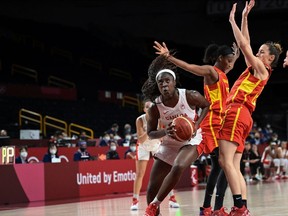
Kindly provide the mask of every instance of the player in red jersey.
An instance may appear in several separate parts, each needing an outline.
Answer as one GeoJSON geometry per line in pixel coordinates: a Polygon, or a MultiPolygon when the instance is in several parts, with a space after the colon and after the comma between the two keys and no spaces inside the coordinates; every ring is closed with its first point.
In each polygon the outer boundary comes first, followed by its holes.
{"type": "Polygon", "coordinates": [[[212,214],[211,201],[216,183],[217,181],[217,189],[214,210],[214,214],[221,212],[228,215],[224,210],[223,205],[223,201],[227,185],[227,182],[224,174],[218,162],[219,154],[218,142],[216,136],[220,129],[223,119],[226,107],[226,101],[229,91],[229,83],[226,75],[233,67],[240,54],[236,44],[234,43],[232,48],[226,45],[219,46],[216,44],[211,44],[205,49],[204,62],[207,65],[202,65],[190,64],[177,58],[172,55],[164,42],[161,44],[156,41],[154,43],[154,47],[157,51],[156,54],[164,55],[170,62],[183,69],[198,76],[202,76],[204,79],[204,91],[205,97],[210,103],[209,111],[201,124],[203,135],[203,139],[197,149],[199,155],[203,153],[210,154],[211,158],[212,168],[207,183],[203,207],[200,207],[200,215],[207,216],[212,214]]]}
{"type": "Polygon", "coordinates": [[[229,19],[237,44],[244,56],[247,66],[246,70],[241,74],[232,87],[227,99],[227,106],[223,124],[218,135],[219,143],[219,162],[225,173],[229,185],[233,195],[234,205],[231,210],[230,215],[241,215],[245,216],[251,214],[247,208],[247,202],[246,185],[240,170],[240,162],[244,148],[244,142],[252,127],[253,121],[251,116],[255,108],[257,99],[260,95],[272,73],[272,68],[276,66],[280,55],[282,51],[281,45],[273,42],[267,42],[261,45],[256,55],[254,55],[250,44],[250,38],[248,28],[248,15],[255,4],[255,0],[251,0],[245,4],[242,14],[241,30],[237,25],[235,19],[235,15],[237,3],[233,4],[230,14],[229,19]]]}

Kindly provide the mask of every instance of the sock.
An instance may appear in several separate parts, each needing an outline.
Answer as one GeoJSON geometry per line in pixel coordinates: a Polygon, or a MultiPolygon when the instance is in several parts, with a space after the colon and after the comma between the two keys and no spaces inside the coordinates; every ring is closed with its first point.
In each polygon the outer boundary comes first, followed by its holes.
{"type": "Polygon", "coordinates": [[[221,195],[216,194],[215,202],[214,211],[216,210],[220,210],[223,206],[224,198],[224,196],[219,196],[221,195]]]}
{"type": "Polygon", "coordinates": [[[156,204],[158,207],[161,203],[162,202],[158,200],[156,196],[153,201],[152,200],[151,204],[156,204]]]}
{"type": "Polygon", "coordinates": [[[139,200],[139,194],[133,194],[133,198],[137,198],[135,199],[139,200]]]}
{"type": "Polygon", "coordinates": [[[204,200],[203,207],[206,208],[210,207],[211,205],[211,201],[213,194],[207,194],[204,200]]]}
{"type": "Polygon", "coordinates": [[[173,190],[171,190],[168,195],[170,196],[168,197],[174,196],[174,194],[173,190]]]}
{"type": "Polygon", "coordinates": [[[243,206],[244,204],[247,209],[247,200],[243,199],[242,198],[243,206]]]}
{"type": "Polygon", "coordinates": [[[234,205],[234,206],[238,208],[242,208],[243,204],[242,199],[242,195],[240,194],[236,194],[238,195],[233,195],[234,205]]]}

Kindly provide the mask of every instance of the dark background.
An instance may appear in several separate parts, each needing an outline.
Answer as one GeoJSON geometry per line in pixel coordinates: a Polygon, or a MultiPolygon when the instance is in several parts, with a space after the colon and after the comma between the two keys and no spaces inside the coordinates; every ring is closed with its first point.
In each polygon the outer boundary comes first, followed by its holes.
{"type": "MultiPolygon", "coordinates": [[[[97,104],[97,90],[107,90],[129,92],[141,95],[141,87],[147,76],[147,69],[150,63],[156,57],[153,47],[153,41],[165,41],[170,49],[177,49],[179,58],[191,63],[202,64],[202,59],[206,46],[211,43],[231,45],[234,39],[228,18],[230,10],[234,1],[215,1],[211,0],[187,1],[178,0],[172,1],[157,0],[151,1],[141,1],[83,0],[17,1],[13,0],[7,1],[0,1],[0,21],[1,45],[0,56],[3,62],[2,81],[8,83],[16,81],[6,74],[11,63],[24,64],[28,67],[34,68],[42,72],[39,85],[45,85],[47,76],[53,74],[76,83],[79,101],[87,103],[91,101],[97,104]],[[73,52],[73,61],[69,63],[52,58],[49,52],[51,47],[56,47],[73,52]],[[83,56],[101,63],[102,71],[98,73],[80,68],[76,63],[83,56]],[[128,82],[108,76],[108,71],[111,67],[120,69],[131,74],[133,82],[128,82]],[[32,39],[40,41],[46,45],[40,49],[32,46],[32,39]]],[[[286,112],[288,104],[286,87],[288,83],[288,73],[282,67],[283,60],[288,46],[288,0],[258,0],[255,7],[249,16],[249,27],[252,48],[256,52],[261,44],[269,40],[281,43],[284,51],[279,60],[279,66],[274,70],[273,75],[264,91],[258,100],[257,107],[253,115],[254,120],[261,124],[271,123],[273,128],[285,137],[287,133],[286,112]]],[[[191,75],[179,69],[181,85],[189,89],[196,89],[201,92],[203,88],[202,78],[191,75]]],[[[237,62],[233,71],[228,74],[231,85],[245,67],[242,55],[237,62]]],[[[240,24],[241,14],[245,1],[238,1],[236,21],[240,24]]],[[[108,122],[96,127],[100,135],[112,122],[108,122]]],[[[134,119],[118,120],[134,124],[134,119]]]]}

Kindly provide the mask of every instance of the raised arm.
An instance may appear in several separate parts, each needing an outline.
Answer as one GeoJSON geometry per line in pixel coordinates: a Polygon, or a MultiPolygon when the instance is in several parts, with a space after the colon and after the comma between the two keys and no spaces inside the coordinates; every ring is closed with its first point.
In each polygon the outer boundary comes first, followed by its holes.
{"type": "Polygon", "coordinates": [[[213,66],[208,65],[204,65],[200,66],[195,64],[190,64],[184,61],[174,57],[172,54],[171,56],[169,50],[167,47],[164,41],[162,44],[162,46],[159,42],[155,41],[154,44],[156,45],[152,46],[157,50],[156,54],[162,55],[166,56],[167,59],[178,67],[179,67],[186,71],[194,74],[198,76],[209,77],[214,81],[218,80],[218,75],[216,71],[214,70],[213,66]]]}
{"type": "MultiPolygon", "coordinates": [[[[245,58],[247,66],[252,66],[252,67],[255,71],[254,76],[258,78],[259,79],[263,80],[267,78],[269,74],[265,67],[263,62],[258,58],[254,56],[250,43],[240,30],[236,23],[235,19],[235,15],[237,4],[238,3],[234,3],[230,13],[229,20],[230,23],[233,31],[234,36],[238,46],[241,50],[245,58]]],[[[245,6],[244,10],[248,10],[246,7],[253,5],[249,3],[245,6]]],[[[253,1],[254,3],[254,0],[250,0],[253,1]]],[[[248,25],[247,28],[248,30],[248,25]]]]}

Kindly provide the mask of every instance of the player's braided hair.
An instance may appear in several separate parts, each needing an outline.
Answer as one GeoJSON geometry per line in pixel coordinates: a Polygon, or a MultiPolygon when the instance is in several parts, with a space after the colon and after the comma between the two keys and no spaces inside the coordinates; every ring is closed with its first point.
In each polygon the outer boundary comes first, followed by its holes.
{"type": "MultiPolygon", "coordinates": [[[[144,97],[144,99],[148,99],[152,101],[153,101],[161,94],[158,88],[157,82],[156,80],[156,76],[159,71],[163,69],[169,69],[173,71],[176,72],[177,66],[176,66],[172,63],[168,61],[166,57],[162,55],[159,55],[153,60],[148,69],[148,78],[143,85],[141,89],[144,97]]],[[[176,52],[171,53],[170,51],[170,55],[174,55],[175,53],[176,52]]],[[[175,73],[176,75],[176,77],[177,77],[177,73],[175,73]]],[[[178,78],[175,80],[178,81],[178,78]]]]}

